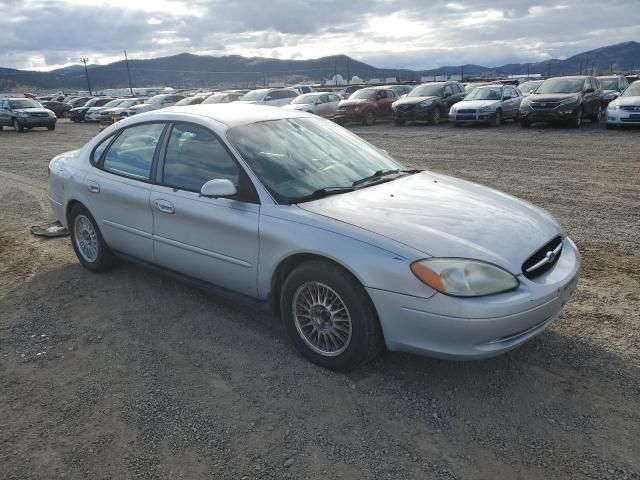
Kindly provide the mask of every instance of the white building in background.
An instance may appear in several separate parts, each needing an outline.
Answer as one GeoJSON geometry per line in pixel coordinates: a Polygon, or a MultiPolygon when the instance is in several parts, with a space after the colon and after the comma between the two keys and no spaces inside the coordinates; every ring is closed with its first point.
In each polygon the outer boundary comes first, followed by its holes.
{"type": "Polygon", "coordinates": [[[282,81],[272,81],[268,82],[268,87],[271,88],[283,88],[285,87],[285,83],[282,81]]]}
{"type": "Polygon", "coordinates": [[[396,77],[386,77],[385,82],[386,83],[395,83],[397,81],[396,77]]]}
{"type": "Polygon", "coordinates": [[[347,83],[341,74],[336,74],[330,79],[325,82],[325,85],[329,86],[332,85],[346,85],[347,83]]]}
{"type": "Polygon", "coordinates": [[[351,84],[360,84],[364,83],[364,80],[359,77],[360,76],[354,75],[351,80],[351,84]]]}
{"type": "Polygon", "coordinates": [[[437,81],[447,81],[445,80],[461,81],[462,78],[460,74],[437,74],[435,75],[429,75],[421,77],[421,82],[423,83],[437,81]]]}
{"type": "Polygon", "coordinates": [[[379,78],[370,78],[367,83],[372,84],[377,84],[382,83],[379,78]]]}

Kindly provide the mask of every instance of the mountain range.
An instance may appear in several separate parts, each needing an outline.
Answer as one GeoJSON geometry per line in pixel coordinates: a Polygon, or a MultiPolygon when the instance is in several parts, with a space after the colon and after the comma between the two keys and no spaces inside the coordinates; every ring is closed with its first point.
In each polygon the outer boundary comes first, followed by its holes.
{"type": "MultiPolygon", "coordinates": [[[[291,60],[233,55],[217,57],[196,55],[185,53],[172,56],[142,60],[129,60],[129,70],[134,87],[167,85],[179,88],[191,88],[225,86],[251,87],[274,81],[298,82],[305,81],[320,81],[339,73],[346,79],[356,75],[363,79],[395,77],[400,81],[420,80],[423,76],[464,73],[465,78],[532,74],[536,73],[553,76],[583,73],[587,71],[605,73],[612,71],[629,71],[640,68],[640,42],[630,41],[581,53],[563,60],[555,59],[534,63],[512,64],[490,67],[469,64],[417,71],[406,69],[379,68],[343,55],[331,56],[310,60],[291,60]]],[[[27,88],[36,90],[73,89],[85,89],[87,85],[83,65],[73,65],[47,72],[0,68],[0,92],[27,88]]],[[[92,88],[112,88],[128,86],[127,66],[124,60],[106,65],[88,65],[92,88]]]]}

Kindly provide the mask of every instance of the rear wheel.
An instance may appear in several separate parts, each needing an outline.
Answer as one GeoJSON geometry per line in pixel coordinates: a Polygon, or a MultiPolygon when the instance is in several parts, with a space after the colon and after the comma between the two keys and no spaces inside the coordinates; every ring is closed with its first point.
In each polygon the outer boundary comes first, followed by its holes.
{"type": "Polygon", "coordinates": [[[602,117],[602,109],[601,105],[598,105],[597,110],[594,116],[591,117],[591,122],[594,123],[599,123],[602,117]]]}
{"type": "Polygon", "coordinates": [[[15,117],[12,122],[14,130],[18,132],[22,132],[24,131],[24,127],[22,125],[21,126],[15,117]]]}
{"type": "Polygon", "coordinates": [[[376,119],[375,114],[373,110],[369,110],[366,114],[362,121],[362,125],[370,126],[374,125],[376,119]]]}
{"type": "Polygon", "coordinates": [[[429,117],[429,123],[432,125],[438,125],[440,122],[441,118],[441,114],[440,109],[436,107],[430,112],[429,117]]]}
{"type": "Polygon", "coordinates": [[[337,371],[349,371],[370,361],[379,353],[383,345],[383,338],[375,310],[371,301],[362,287],[352,275],[337,265],[323,261],[312,261],[301,265],[294,269],[284,282],[280,299],[282,316],[287,331],[295,346],[302,355],[317,365],[337,371]]]}
{"type": "Polygon", "coordinates": [[[71,242],[77,257],[81,264],[90,271],[97,272],[106,271],[114,265],[116,260],[111,250],[105,242],[101,234],[93,217],[84,206],[78,204],[73,207],[69,215],[68,223],[70,228],[71,242]]]}

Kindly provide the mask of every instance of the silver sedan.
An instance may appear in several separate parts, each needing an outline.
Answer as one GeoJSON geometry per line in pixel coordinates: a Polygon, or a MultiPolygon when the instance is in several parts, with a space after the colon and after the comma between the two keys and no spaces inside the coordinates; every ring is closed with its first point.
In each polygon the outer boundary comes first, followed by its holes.
{"type": "Polygon", "coordinates": [[[482,123],[499,126],[507,119],[511,119],[517,121],[519,113],[519,108],[523,98],[521,92],[513,86],[509,85],[484,85],[474,89],[461,101],[451,107],[449,116],[449,120],[453,125],[457,125],[461,123],[482,123]]]}
{"type": "Polygon", "coordinates": [[[156,267],[221,292],[263,301],[283,322],[294,345],[307,358],[323,367],[346,371],[368,362],[383,348],[445,358],[480,359],[511,350],[542,332],[557,318],[576,285],[581,264],[576,247],[549,213],[528,203],[483,186],[426,171],[408,170],[379,149],[331,122],[307,113],[262,106],[227,104],[168,108],[131,117],[108,128],[80,149],[57,156],[50,163],[50,203],[59,220],[70,228],[73,248],[81,264],[93,272],[105,271],[120,257],[156,267]]]}

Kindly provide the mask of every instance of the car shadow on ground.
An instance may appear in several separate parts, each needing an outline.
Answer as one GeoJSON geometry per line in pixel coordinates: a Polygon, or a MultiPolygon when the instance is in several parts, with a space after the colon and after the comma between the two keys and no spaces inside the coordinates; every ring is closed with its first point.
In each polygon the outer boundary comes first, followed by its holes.
{"type": "MultiPolygon", "coordinates": [[[[415,456],[451,449],[460,456],[460,471],[467,462],[472,473],[476,455],[491,455],[510,465],[524,463],[529,468],[630,472],[629,462],[637,453],[639,380],[638,366],[595,345],[550,330],[516,350],[492,359],[470,362],[447,361],[388,352],[372,363],[348,374],[337,374],[312,365],[295,352],[279,322],[261,308],[215,296],[136,266],[123,264],[100,276],[86,271],[74,262],[37,275],[0,300],[4,386],[4,397],[17,399],[11,408],[30,412],[28,418],[12,415],[7,432],[26,430],[31,433],[16,441],[29,446],[44,419],[65,424],[65,433],[51,440],[51,448],[87,431],[87,426],[99,425],[103,435],[112,434],[110,424],[103,425],[103,410],[112,412],[113,429],[126,431],[144,445],[148,429],[159,438],[180,434],[185,426],[172,412],[198,412],[231,424],[229,436],[243,438],[247,424],[257,417],[277,429],[286,424],[292,437],[316,428],[344,449],[365,436],[385,448],[410,448],[415,456]],[[158,403],[158,394],[163,399],[160,414],[147,408],[158,403]],[[579,465],[567,463],[569,458],[581,460],[579,465]],[[105,406],[106,396],[116,398],[105,406]]],[[[281,439],[261,438],[264,448],[276,448],[281,439]]],[[[387,457],[386,463],[403,460],[387,457]]]]}

